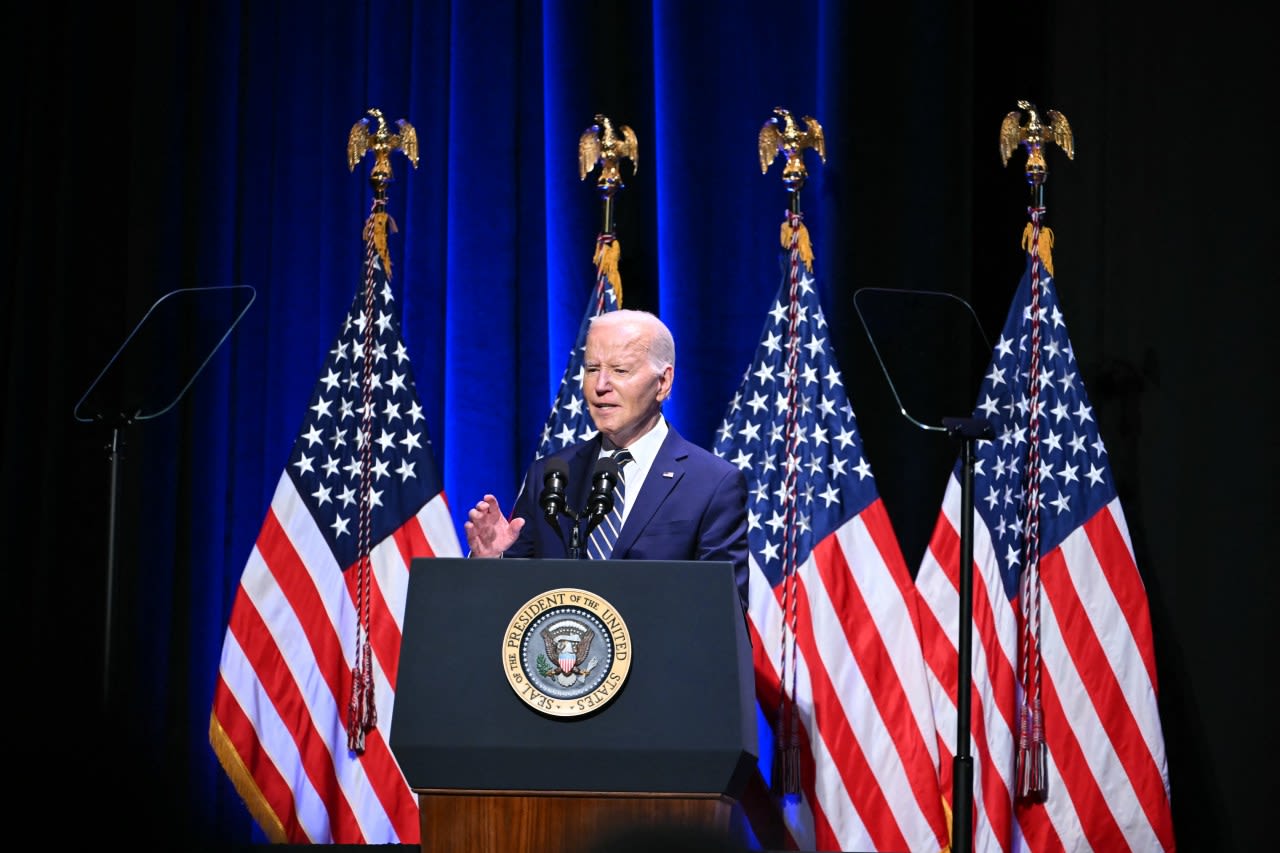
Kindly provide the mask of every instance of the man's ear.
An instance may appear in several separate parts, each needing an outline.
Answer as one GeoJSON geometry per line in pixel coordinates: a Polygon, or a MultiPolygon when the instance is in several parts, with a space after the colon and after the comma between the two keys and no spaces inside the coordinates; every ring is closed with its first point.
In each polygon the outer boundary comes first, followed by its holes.
{"type": "Polygon", "coordinates": [[[659,375],[659,387],[657,395],[657,399],[660,404],[662,402],[670,396],[673,382],[674,371],[673,366],[667,365],[659,375]]]}

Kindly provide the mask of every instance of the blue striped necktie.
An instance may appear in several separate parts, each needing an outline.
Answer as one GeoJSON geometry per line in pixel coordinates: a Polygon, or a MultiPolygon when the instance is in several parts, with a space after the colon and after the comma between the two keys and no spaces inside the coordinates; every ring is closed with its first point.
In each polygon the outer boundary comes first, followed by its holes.
{"type": "Polygon", "coordinates": [[[622,524],[625,490],[625,465],[633,459],[630,452],[624,449],[615,452],[611,458],[617,463],[620,472],[620,476],[613,493],[614,499],[613,508],[599,525],[590,532],[588,546],[588,557],[592,559],[609,559],[616,541],[622,524]]]}

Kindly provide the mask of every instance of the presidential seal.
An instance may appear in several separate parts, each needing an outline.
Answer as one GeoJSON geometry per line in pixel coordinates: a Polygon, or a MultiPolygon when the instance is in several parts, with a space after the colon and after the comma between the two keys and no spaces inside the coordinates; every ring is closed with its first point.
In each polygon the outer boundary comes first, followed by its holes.
{"type": "Polygon", "coordinates": [[[573,717],[595,712],[611,701],[623,686],[629,671],[632,650],[628,629],[621,615],[605,599],[582,589],[562,588],[547,591],[529,600],[515,613],[507,629],[502,648],[503,667],[510,685],[523,702],[543,714],[560,717],[573,717]]]}

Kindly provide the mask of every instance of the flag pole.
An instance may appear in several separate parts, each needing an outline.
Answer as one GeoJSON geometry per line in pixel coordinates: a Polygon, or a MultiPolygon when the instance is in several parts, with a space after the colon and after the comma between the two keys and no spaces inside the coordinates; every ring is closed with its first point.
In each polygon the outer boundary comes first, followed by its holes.
{"type": "MultiPolygon", "coordinates": [[[[781,245],[789,254],[789,295],[787,349],[787,397],[795,403],[797,368],[800,347],[796,331],[799,322],[799,299],[800,265],[811,271],[813,259],[812,247],[800,207],[799,193],[808,176],[802,152],[811,147],[825,163],[825,140],[822,126],[811,116],[803,117],[803,128],[788,110],[775,106],[773,116],[764,123],[758,135],[758,153],[763,174],[779,154],[785,161],[781,177],[789,195],[788,209],[781,231],[781,245]]],[[[795,700],[797,681],[796,646],[799,632],[797,601],[799,591],[795,507],[794,500],[787,503],[784,529],[788,533],[782,551],[782,608],[783,629],[779,634],[779,703],[775,753],[777,764],[772,775],[772,786],[783,798],[801,793],[800,722],[795,700]],[[788,633],[792,647],[788,656],[788,633]]],[[[793,453],[798,439],[797,406],[791,405],[786,420],[783,439],[789,456],[793,453]]]]}
{"type": "Polygon", "coordinates": [[[1047,753],[1041,696],[1039,542],[1040,493],[1038,476],[1034,473],[1039,466],[1039,436],[1040,398],[1036,386],[1040,353],[1040,329],[1037,308],[1040,296],[1041,264],[1052,277],[1052,231],[1041,226],[1045,210],[1043,189],[1048,173],[1044,152],[1045,142],[1057,143],[1073,160],[1075,143],[1067,118],[1056,110],[1048,110],[1043,124],[1035,104],[1019,99],[1018,110],[1005,114],[1000,131],[1000,152],[1005,166],[1014,149],[1020,145],[1028,151],[1025,175],[1031,189],[1029,220],[1022,236],[1022,246],[1031,257],[1031,324],[1029,384],[1030,423],[1027,453],[1027,486],[1024,498],[1027,521],[1023,533],[1023,558],[1020,583],[1020,656],[1017,671],[1023,702],[1018,714],[1018,738],[1015,769],[1015,797],[1024,802],[1043,803],[1047,798],[1047,753]],[[1028,121],[1022,124],[1020,111],[1027,111],[1028,121]]]}
{"type": "Polygon", "coordinates": [[[393,131],[379,109],[373,108],[353,126],[348,135],[347,160],[351,172],[368,151],[374,151],[375,159],[369,179],[373,192],[372,208],[363,230],[365,245],[364,315],[367,319],[362,333],[363,367],[361,378],[361,434],[365,437],[360,454],[360,488],[359,492],[355,591],[356,634],[347,722],[348,748],[359,755],[364,753],[366,735],[377,726],[372,643],[372,591],[371,530],[373,462],[373,383],[372,370],[376,330],[372,315],[375,299],[375,264],[380,263],[387,281],[391,280],[392,268],[387,242],[387,230],[396,231],[395,222],[386,211],[387,187],[394,178],[389,157],[394,150],[401,150],[416,169],[418,160],[418,143],[414,127],[404,119],[397,120],[397,131],[393,131]]]}

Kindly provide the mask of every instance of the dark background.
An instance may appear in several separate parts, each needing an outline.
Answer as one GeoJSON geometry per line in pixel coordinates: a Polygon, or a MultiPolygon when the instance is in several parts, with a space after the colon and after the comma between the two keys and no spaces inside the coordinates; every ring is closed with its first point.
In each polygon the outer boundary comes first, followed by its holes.
{"type": "MultiPolygon", "coordinates": [[[[1277,504],[1275,333],[1274,47],[1257,17],[1220,4],[1183,11],[1158,3],[496,3],[147,3],[32,8],[5,27],[6,87],[13,110],[5,144],[4,310],[3,535],[14,585],[7,742],[21,809],[46,836],[248,841],[254,830],[207,746],[209,697],[231,596],[336,323],[354,291],[367,187],[341,160],[347,130],[369,105],[412,120],[424,138],[422,168],[396,165],[405,333],[453,506],[495,489],[505,507],[532,449],[587,292],[599,204],[577,177],[572,144],[597,110],[637,128],[644,156],[617,206],[627,306],[660,311],[675,329],[682,356],[673,416],[686,436],[707,445],[754,346],[776,283],[776,233],[786,202],[775,166],[761,177],[753,136],[774,105],[817,116],[828,130],[826,165],[808,155],[812,178],[802,193],[833,337],[877,480],[910,566],[919,564],[956,449],[901,419],[851,305],[861,286],[941,290],[968,298],[989,334],[999,329],[1023,266],[1019,240],[1029,198],[1020,152],[1004,167],[996,149],[999,123],[1021,97],[1066,114],[1077,139],[1075,160],[1051,148],[1046,196],[1060,298],[1109,455],[1150,602],[1177,837],[1183,850],[1255,850],[1271,837],[1269,765],[1277,746],[1270,707],[1276,563],[1267,537],[1277,504]],[[128,430],[113,501],[109,426],[77,423],[75,404],[150,304],[173,287],[251,283],[259,293],[250,315],[173,413],[128,430]],[[108,559],[116,572],[111,608],[105,598],[108,559]]],[[[183,371],[192,357],[177,340],[173,355],[145,360],[148,368],[183,371]]]]}

